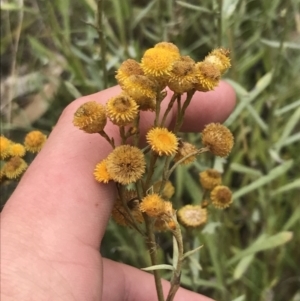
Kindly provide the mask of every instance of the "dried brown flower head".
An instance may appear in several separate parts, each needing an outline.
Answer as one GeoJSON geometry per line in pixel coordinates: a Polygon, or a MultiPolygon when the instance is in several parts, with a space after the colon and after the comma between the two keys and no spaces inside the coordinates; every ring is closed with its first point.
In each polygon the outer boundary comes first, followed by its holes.
{"type": "Polygon", "coordinates": [[[200,182],[203,188],[208,190],[212,190],[215,186],[220,185],[221,185],[222,182],[221,173],[214,169],[208,169],[204,171],[200,173],[199,172],[199,176],[200,182]]]}
{"type": "Polygon", "coordinates": [[[229,152],[230,153],[234,143],[234,138],[232,134],[228,128],[218,123],[211,123],[206,126],[202,132],[202,141],[203,145],[209,148],[210,152],[217,156],[224,157],[228,156],[229,152]]]}
{"type": "Polygon", "coordinates": [[[122,145],[115,148],[111,154],[107,157],[106,166],[108,172],[111,177],[114,181],[125,185],[131,183],[135,182],[142,177],[145,171],[145,166],[146,164],[143,152],[138,148],[133,146],[127,145],[122,145]]]}
{"type": "MultiPolygon", "coordinates": [[[[193,145],[187,142],[185,142],[179,141],[179,146],[176,154],[174,158],[174,161],[177,162],[187,156],[197,151],[197,148],[193,145]]],[[[196,159],[196,155],[193,155],[187,158],[182,162],[179,164],[185,165],[189,164],[195,161],[196,159]]]]}
{"type": "Polygon", "coordinates": [[[106,116],[105,107],[101,104],[98,103],[94,101],[89,101],[80,106],[77,110],[74,115],[73,124],[80,129],[88,133],[97,133],[102,132],[106,124],[106,116]]]}
{"type": "Polygon", "coordinates": [[[186,227],[195,228],[204,225],[207,221],[207,209],[203,209],[201,206],[197,205],[186,205],[178,210],[177,214],[178,220],[182,225],[186,227]]]}
{"type": "Polygon", "coordinates": [[[134,75],[144,75],[144,73],[139,63],[136,61],[132,59],[126,59],[121,65],[117,71],[115,76],[119,84],[122,86],[123,83],[129,76],[134,75]]]}
{"type": "Polygon", "coordinates": [[[230,60],[230,51],[226,49],[222,48],[217,48],[219,49],[215,49],[207,56],[206,56],[204,61],[207,62],[208,62],[216,66],[222,74],[228,70],[228,67],[229,69],[231,65],[230,60]]]}
{"type": "Polygon", "coordinates": [[[195,65],[196,69],[196,77],[197,81],[194,86],[196,90],[201,91],[209,91],[214,89],[218,84],[220,80],[221,74],[219,69],[213,64],[212,63],[203,61],[204,62],[199,62],[195,65]]]}
{"type": "Polygon", "coordinates": [[[212,190],[210,196],[212,203],[216,208],[223,209],[229,207],[229,206],[233,201],[232,197],[232,193],[230,189],[227,186],[219,185],[212,190]]]}
{"type": "Polygon", "coordinates": [[[27,164],[22,158],[18,157],[13,157],[8,161],[6,162],[3,168],[3,172],[8,179],[15,179],[19,177],[26,169],[28,165],[27,164]]]}

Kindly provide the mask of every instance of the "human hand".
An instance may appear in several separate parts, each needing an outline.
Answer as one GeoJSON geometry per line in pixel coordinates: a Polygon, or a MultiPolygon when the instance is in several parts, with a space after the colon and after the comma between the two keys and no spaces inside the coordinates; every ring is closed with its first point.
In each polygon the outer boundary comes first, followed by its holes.
{"type": "MultiPolygon", "coordinates": [[[[82,103],[93,100],[103,103],[120,92],[120,87],[114,87],[104,91],[78,99],[69,105],[64,111],[43,149],[32,163],[4,208],[1,217],[1,238],[2,242],[1,255],[1,297],[1,301],[19,300],[92,301],[101,300],[108,301],[135,300],[144,301],[157,300],[153,276],[138,269],[102,258],[99,249],[115,198],[114,183],[102,185],[96,182],[93,177],[94,166],[109,154],[111,147],[100,135],[90,135],[78,130],[72,123],[74,113],[82,103]]],[[[235,94],[228,84],[222,82],[214,91],[203,93],[197,92],[187,110],[182,131],[201,131],[204,125],[211,122],[222,122],[230,115],[235,103],[235,94]]],[[[175,296],[175,301],[209,301],[210,299],[181,288],[175,296]]],[[[145,133],[150,126],[154,115],[148,112],[143,112],[141,133],[145,133]]],[[[108,122],[104,130],[117,141],[118,128],[108,122]]],[[[171,117],[176,115],[170,113],[167,122],[171,127],[174,121],[171,117]]],[[[170,284],[164,280],[163,285],[166,295],[170,284]]]]}

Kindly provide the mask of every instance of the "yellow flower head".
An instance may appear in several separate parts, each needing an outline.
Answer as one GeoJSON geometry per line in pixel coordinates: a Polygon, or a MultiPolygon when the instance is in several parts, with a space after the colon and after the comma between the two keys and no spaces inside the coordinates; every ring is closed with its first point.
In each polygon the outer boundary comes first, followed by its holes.
{"type": "Polygon", "coordinates": [[[230,189],[227,186],[219,185],[212,190],[210,196],[212,203],[216,208],[223,209],[229,207],[229,206],[233,201],[232,197],[232,193],[230,189]]]}
{"type": "Polygon", "coordinates": [[[138,105],[140,110],[149,110],[153,111],[155,108],[155,104],[157,89],[157,85],[155,81],[145,76],[141,75],[132,75],[127,78],[123,83],[123,89],[129,96],[133,98],[138,105]]]}
{"type": "Polygon", "coordinates": [[[102,104],[100,104],[94,101],[89,101],[80,106],[77,110],[74,115],[73,124],[80,129],[86,132],[87,133],[97,133],[102,132],[107,122],[105,108],[102,104]]]}
{"type": "Polygon", "coordinates": [[[196,77],[197,81],[195,84],[195,89],[199,91],[206,91],[213,90],[218,84],[220,80],[221,74],[219,69],[213,64],[209,62],[205,61],[201,62],[199,62],[195,65],[196,69],[196,77]]]}
{"type": "MultiPolygon", "coordinates": [[[[198,150],[197,149],[195,146],[187,142],[185,142],[179,141],[178,151],[177,152],[174,158],[174,161],[177,162],[190,154],[191,154],[198,150]]],[[[186,159],[181,163],[180,164],[184,165],[189,164],[195,161],[196,159],[196,155],[192,155],[186,159]]]]}
{"type": "Polygon", "coordinates": [[[34,153],[36,153],[40,151],[45,143],[48,137],[41,132],[39,131],[31,131],[25,136],[24,145],[27,151],[34,153]]]}
{"type": "Polygon", "coordinates": [[[203,225],[207,222],[207,209],[200,208],[202,207],[198,205],[186,205],[177,211],[178,220],[182,225],[186,227],[195,228],[199,227],[203,225]]]}
{"type": "Polygon", "coordinates": [[[108,155],[106,164],[107,170],[111,177],[114,181],[125,185],[130,183],[134,183],[142,177],[145,171],[145,166],[146,164],[143,152],[138,148],[133,146],[127,145],[122,145],[115,148],[112,153],[108,155]]]}
{"type": "MultiPolygon", "coordinates": [[[[171,198],[173,195],[175,191],[175,189],[171,182],[172,181],[166,181],[166,182],[161,193],[161,196],[162,198],[167,200],[171,198]]],[[[154,183],[153,187],[153,191],[156,193],[159,193],[160,189],[160,188],[162,181],[157,181],[159,182],[154,183]]]]}
{"type": "Polygon", "coordinates": [[[200,173],[199,174],[199,179],[201,184],[204,189],[211,190],[216,186],[219,185],[221,185],[222,182],[221,173],[214,169],[208,169],[200,173]]]}
{"type": "Polygon", "coordinates": [[[134,75],[144,75],[144,73],[139,63],[136,61],[132,59],[128,59],[122,63],[120,67],[117,71],[116,78],[119,84],[122,86],[123,83],[129,76],[134,75]]]}
{"type": "Polygon", "coordinates": [[[3,160],[10,156],[10,148],[12,144],[12,141],[3,136],[0,136],[0,159],[3,160]]]}
{"type": "Polygon", "coordinates": [[[226,49],[220,48],[217,49],[215,49],[207,56],[206,56],[204,61],[207,62],[208,62],[216,66],[219,70],[222,75],[227,69],[231,67],[230,58],[230,51],[226,49]]]}
{"type": "Polygon", "coordinates": [[[128,124],[132,122],[137,116],[138,112],[138,106],[134,100],[129,96],[125,93],[121,93],[121,94],[108,100],[107,104],[106,105],[106,109],[107,115],[111,121],[115,124],[119,126],[123,126],[128,124]]]}
{"type": "Polygon", "coordinates": [[[177,150],[178,144],[177,138],[174,133],[170,132],[166,128],[162,128],[156,127],[157,128],[153,128],[147,133],[146,138],[153,151],[159,155],[160,156],[167,155],[165,156],[170,156],[175,154],[177,150]]]}
{"type": "Polygon", "coordinates": [[[10,152],[9,150],[11,156],[13,157],[15,156],[19,157],[23,157],[26,153],[26,151],[25,147],[21,144],[17,143],[13,143],[10,148],[10,152]]]}
{"type": "MultiPolygon", "coordinates": [[[[142,223],[144,219],[143,218],[142,214],[139,208],[139,198],[138,200],[136,191],[132,190],[125,190],[124,197],[126,203],[128,208],[130,211],[132,216],[135,220],[138,223],[142,223]]],[[[132,222],[131,218],[128,213],[123,204],[120,198],[117,198],[117,199],[114,204],[112,211],[112,218],[119,224],[123,226],[131,226],[132,222]]]]}
{"type": "Polygon", "coordinates": [[[150,194],[143,198],[141,203],[140,204],[140,209],[141,211],[146,213],[148,216],[153,217],[158,217],[164,214],[165,212],[165,204],[164,200],[157,194],[155,192],[154,194],[150,194]]]}
{"type": "Polygon", "coordinates": [[[27,164],[22,158],[18,157],[13,157],[8,161],[6,162],[3,168],[3,171],[5,175],[8,179],[15,179],[21,175],[26,169],[28,165],[27,164]]]}
{"type": "Polygon", "coordinates": [[[196,81],[196,73],[195,62],[188,56],[182,56],[179,60],[175,61],[172,68],[168,82],[168,85],[171,90],[177,93],[181,94],[190,91],[194,89],[194,84],[196,81]]]}
{"type": "Polygon", "coordinates": [[[206,126],[202,132],[202,142],[214,155],[222,157],[226,157],[230,153],[234,143],[234,138],[232,134],[228,128],[218,123],[211,123],[206,126]]]}
{"type": "Polygon", "coordinates": [[[107,164],[106,166],[107,160],[103,160],[97,164],[95,168],[94,173],[93,173],[96,180],[101,183],[107,183],[112,179],[110,175],[107,170],[107,164]]]}
{"type": "Polygon", "coordinates": [[[156,48],[151,48],[146,51],[141,61],[141,66],[145,74],[145,75],[160,79],[168,77],[172,68],[174,61],[180,58],[180,54],[172,50],[160,47],[154,47],[156,48]]]}

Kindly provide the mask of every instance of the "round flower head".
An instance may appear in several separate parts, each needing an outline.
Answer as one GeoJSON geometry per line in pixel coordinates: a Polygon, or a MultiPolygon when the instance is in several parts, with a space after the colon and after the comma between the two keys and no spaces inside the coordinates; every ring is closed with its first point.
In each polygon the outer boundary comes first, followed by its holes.
{"type": "MultiPolygon", "coordinates": [[[[173,195],[175,191],[175,189],[171,182],[172,181],[166,181],[165,185],[162,190],[161,195],[162,198],[167,200],[171,198],[173,195]]],[[[153,191],[156,193],[159,193],[160,188],[162,181],[157,181],[159,182],[154,183],[153,187],[153,191]]]]}
{"type": "Polygon", "coordinates": [[[213,169],[208,169],[204,171],[200,173],[199,174],[199,179],[201,184],[204,189],[211,190],[216,186],[219,185],[221,185],[222,181],[221,175],[217,170],[213,169]]]}
{"type": "Polygon", "coordinates": [[[196,69],[196,77],[197,81],[195,84],[195,89],[199,91],[207,91],[212,90],[218,85],[220,78],[221,74],[218,68],[213,64],[209,62],[203,61],[204,62],[199,62],[195,65],[196,69]]]}
{"type": "Polygon", "coordinates": [[[170,156],[175,154],[177,150],[178,142],[176,137],[175,134],[169,131],[165,128],[161,128],[157,127],[153,128],[147,133],[146,138],[153,151],[159,155],[160,156],[167,155],[165,156],[170,156]]]}
{"type": "Polygon", "coordinates": [[[195,63],[190,57],[186,56],[182,56],[180,59],[174,62],[172,69],[170,73],[170,77],[168,81],[168,85],[171,90],[177,93],[182,94],[182,93],[190,91],[194,89],[194,84],[196,80],[196,72],[195,63]]]}
{"type": "Polygon", "coordinates": [[[124,61],[121,65],[117,71],[116,78],[119,84],[122,86],[123,83],[129,76],[134,75],[144,75],[144,73],[139,63],[136,61],[132,59],[127,59],[129,60],[124,61]]]}
{"type": "Polygon", "coordinates": [[[94,173],[93,173],[96,180],[101,183],[107,183],[112,179],[110,175],[107,170],[107,164],[106,166],[107,160],[103,160],[97,164],[95,168],[94,173]]]}
{"type": "Polygon", "coordinates": [[[230,153],[234,143],[234,138],[232,134],[228,128],[218,123],[211,123],[206,126],[202,132],[202,142],[214,155],[222,157],[226,157],[230,153]]]}
{"type": "Polygon", "coordinates": [[[154,193],[155,194],[150,194],[143,198],[141,203],[140,204],[140,210],[148,215],[148,216],[153,217],[158,217],[165,213],[165,203],[164,201],[158,194],[154,193]]]}
{"type": "Polygon", "coordinates": [[[97,133],[102,132],[106,124],[106,118],[105,107],[102,105],[94,101],[89,101],[80,106],[77,110],[74,115],[73,124],[80,129],[86,132],[87,133],[97,133]]]}
{"type": "Polygon", "coordinates": [[[196,228],[203,225],[207,222],[207,209],[200,208],[202,207],[198,205],[186,205],[177,211],[178,220],[183,226],[192,228],[196,228]]]}
{"type": "Polygon", "coordinates": [[[106,166],[107,170],[111,177],[114,181],[125,185],[130,183],[134,183],[142,177],[145,171],[145,166],[146,164],[143,152],[138,148],[133,146],[127,145],[122,145],[115,148],[112,153],[111,152],[107,158],[106,166]]]}
{"type": "Polygon", "coordinates": [[[212,203],[216,208],[223,209],[229,207],[233,200],[232,197],[232,193],[230,189],[227,186],[219,185],[212,190],[210,196],[212,203]]]}
{"type": "Polygon", "coordinates": [[[12,141],[11,141],[5,137],[4,136],[0,136],[0,158],[1,160],[5,159],[10,156],[10,148],[12,144],[12,141]]]}
{"type": "Polygon", "coordinates": [[[10,152],[9,150],[11,156],[13,157],[15,156],[19,157],[23,157],[26,153],[26,151],[25,147],[21,144],[17,143],[13,143],[10,148],[10,152]]]}
{"type": "MultiPolygon", "coordinates": [[[[174,158],[174,161],[177,162],[190,154],[195,152],[197,149],[195,146],[189,143],[185,142],[179,141],[179,145],[178,150],[174,158]]],[[[184,165],[189,164],[195,161],[197,156],[193,155],[189,157],[182,162],[180,164],[184,165]]]]}
{"type": "Polygon", "coordinates": [[[204,61],[207,62],[208,62],[216,66],[222,74],[231,66],[230,59],[230,51],[226,49],[220,48],[216,49],[215,49],[207,56],[206,56],[204,61]]]}
{"type": "Polygon", "coordinates": [[[157,90],[157,86],[156,82],[143,75],[132,75],[127,78],[123,83],[123,89],[129,96],[133,98],[138,105],[140,110],[151,110],[151,111],[155,110],[155,102],[157,90]]]}
{"type": "Polygon", "coordinates": [[[3,171],[5,175],[8,179],[15,179],[21,175],[26,169],[28,165],[27,164],[22,158],[18,157],[13,157],[8,161],[6,162],[3,168],[3,171]]]}
{"type": "Polygon", "coordinates": [[[157,78],[167,78],[170,73],[172,69],[173,64],[175,60],[179,59],[180,54],[172,50],[164,48],[158,47],[154,47],[156,48],[151,48],[147,50],[141,60],[141,66],[145,74],[152,77],[157,78]]]}
{"type": "Polygon", "coordinates": [[[138,112],[138,106],[134,100],[126,94],[125,93],[121,93],[121,94],[108,100],[107,104],[106,105],[106,109],[107,115],[111,121],[115,124],[119,126],[123,126],[128,124],[132,122],[137,116],[138,112]]]}
{"type": "MultiPolygon", "coordinates": [[[[138,200],[136,191],[132,190],[125,190],[124,196],[127,206],[136,222],[141,223],[144,221],[142,214],[139,208],[139,200],[138,200]]],[[[119,224],[123,226],[130,226],[132,222],[131,218],[128,213],[123,204],[120,198],[117,198],[117,199],[114,204],[112,211],[112,218],[119,224]]]]}
{"type": "Polygon", "coordinates": [[[174,52],[176,56],[180,54],[179,48],[174,44],[169,42],[160,42],[156,44],[155,44],[154,48],[161,48],[171,52],[174,52]]]}
{"type": "Polygon", "coordinates": [[[25,137],[24,145],[27,151],[34,153],[36,153],[40,151],[45,143],[48,137],[41,132],[39,131],[30,131],[25,137]]]}

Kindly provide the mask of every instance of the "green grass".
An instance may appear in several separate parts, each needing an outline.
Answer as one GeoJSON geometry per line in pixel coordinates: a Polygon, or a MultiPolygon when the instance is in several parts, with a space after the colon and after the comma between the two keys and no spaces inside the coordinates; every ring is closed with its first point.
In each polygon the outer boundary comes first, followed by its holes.
{"type": "MultiPolygon", "coordinates": [[[[1,132],[17,140],[31,128],[37,128],[49,133],[65,106],[75,98],[94,92],[115,84],[114,72],[123,60],[129,57],[139,59],[145,49],[162,40],[174,42],[183,52],[200,61],[213,47],[222,46],[229,48],[232,54],[232,67],[225,77],[235,88],[239,99],[235,111],[225,124],[234,132],[236,146],[226,162],[205,156],[187,169],[178,169],[173,178],[177,189],[174,201],[179,207],[184,199],[196,203],[201,195],[198,182],[199,169],[217,164],[225,169],[224,182],[234,190],[234,203],[230,209],[220,212],[212,212],[209,224],[204,232],[185,233],[191,246],[205,245],[200,252],[192,257],[185,265],[182,280],[185,286],[221,301],[300,300],[300,271],[299,267],[300,221],[299,195],[300,179],[300,159],[299,155],[300,139],[300,6],[297,0],[248,1],[244,0],[194,1],[181,1],[165,0],[147,1],[119,0],[103,1],[103,34],[106,46],[106,57],[102,57],[97,31],[90,24],[96,24],[96,2],[92,0],[66,1],[35,1],[20,8],[17,1],[13,4],[2,7],[1,22],[1,83],[10,75],[18,76],[18,83],[28,77],[21,94],[14,95],[14,86],[2,100],[1,132]],[[28,106],[35,95],[44,108],[36,118],[28,113],[28,106]],[[49,85],[51,93],[44,88],[49,85]],[[190,181],[181,181],[188,176],[190,181]],[[106,64],[107,73],[102,70],[106,64]]],[[[150,265],[142,239],[132,234],[132,230],[124,229],[110,222],[101,252],[105,256],[140,267],[150,265]],[[141,251],[137,254],[131,249],[131,244],[141,251]]],[[[172,252],[171,237],[167,234],[160,234],[158,238],[161,260],[167,262],[172,252]]],[[[198,135],[188,135],[192,141],[199,141],[198,135]]]]}

